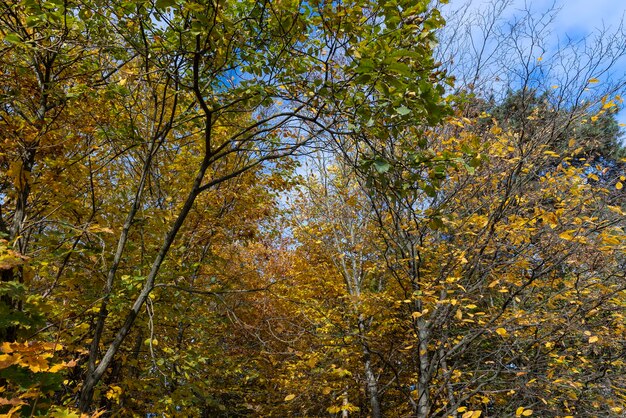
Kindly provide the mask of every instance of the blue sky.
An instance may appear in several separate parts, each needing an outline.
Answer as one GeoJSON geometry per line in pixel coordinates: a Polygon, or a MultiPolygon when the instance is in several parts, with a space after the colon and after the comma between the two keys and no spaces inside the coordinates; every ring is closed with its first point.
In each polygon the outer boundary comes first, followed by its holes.
{"type": "MultiPolygon", "coordinates": [[[[540,15],[555,5],[559,10],[550,26],[551,28],[550,34],[545,40],[548,47],[552,46],[556,49],[557,44],[564,42],[568,38],[577,40],[587,36],[594,37],[600,30],[605,29],[609,31],[618,29],[621,23],[626,17],[626,0],[497,0],[450,0],[450,4],[442,9],[445,18],[447,8],[454,10],[466,4],[471,11],[482,10],[488,3],[507,1],[511,3],[505,10],[503,16],[507,21],[523,14],[523,9],[528,8],[540,15]]],[[[613,79],[621,78],[626,79],[626,56],[618,60],[613,69],[613,79]]],[[[617,116],[620,123],[626,124],[626,112],[623,108],[617,116]]],[[[598,87],[607,82],[607,76],[594,76],[599,79],[598,87]]],[[[626,48],[626,28],[623,28],[621,41],[626,48]]]]}
{"type": "MultiPolygon", "coordinates": [[[[580,38],[606,28],[615,30],[626,17],[626,0],[563,0],[556,3],[560,10],[554,22],[553,34],[556,39],[565,37],[580,38]]],[[[526,4],[539,10],[545,10],[553,4],[555,0],[527,0],[526,4]]],[[[616,67],[617,76],[626,77],[626,59],[622,58],[616,67]]],[[[618,116],[620,123],[626,123],[626,112],[623,107],[618,116]]],[[[525,2],[519,2],[522,6],[525,2]]]]}

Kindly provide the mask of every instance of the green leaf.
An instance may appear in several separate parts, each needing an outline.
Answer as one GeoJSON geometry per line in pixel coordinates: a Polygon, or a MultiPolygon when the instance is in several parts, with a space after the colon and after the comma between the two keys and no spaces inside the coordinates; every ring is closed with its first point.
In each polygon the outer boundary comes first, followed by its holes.
{"type": "Polygon", "coordinates": [[[22,42],[21,38],[16,34],[14,33],[10,33],[6,35],[4,39],[5,40],[10,43],[15,44],[21,44],[22,42]]]}
{"type": "Polygon", "coordinates": [[[403,116],[405,116],[412,112],[411,111],[410,109],[403,105],[399,107],[394,110],[400,115],[403,116]]]}
{"type": "Polygon", "coordinates": [[[403,63],[399,62],[394,62],[390,64],[389,65],[389,69],[399,74],[407,77],[411,76],[412,72],[409,66],[403,63]]]}
{"type": "Polygon", "coordinates": [[[435,188],[433,186],[429,185],[425,185],[423,188],[423,190],[427,196],[432,198],[436,197],[437,193],[435,188]]]}
{"type": "Polygon", "coordinates": [[[176,0],[156,0],[156,8],[159,9],[165,9],[169,7],[172,7],[176,5],[176,0]]]}
{"type": "Polygon", "coordinates": [[[391,165],[386,160],[378,158],[380,159],[378,159],[374,160],[374,167],[378,173],[383,174],[390,170],[391,165]]]}

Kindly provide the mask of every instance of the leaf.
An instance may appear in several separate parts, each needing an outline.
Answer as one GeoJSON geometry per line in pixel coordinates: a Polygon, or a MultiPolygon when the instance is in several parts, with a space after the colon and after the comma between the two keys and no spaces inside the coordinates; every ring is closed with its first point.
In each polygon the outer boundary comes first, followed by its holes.
{"type": "Polygon", "coordinates": [[[405,64],[400,62],[394,62],[390,64],[389,65],[389,69],[393,70],[393,71],[405,76],[409,77],[412,73],[408,65],[405,64]]]}
{"type": "Polygon", "coordinates": [[[287,402],[292,400],[295,399],[296,395],[294,394],[290,394],[288,395],[284,398],[284,402],[285,401],[287,402]]]}
{"type": "Polygon", "coordinates": [[[383,174],[390,170],[390,163],[383,159],[376,159],[374,162],[374,167],[378,173],[383,174]]]}
{"type": "Polygon", "coordinates": [[[32,372],[36,372],[35,373],[48,370],[49,366],[47,360],[41,356],[36,355],[32,356],[25,356],[20,359],[19,364],[21,366],[29,368],[32,372]]]}
{"type": "Polygon", "coordinates": [[[588,80],[588,83],[594,84],[592,83],[597,83],[600,81],[596,78],[592,78],[588,80]]]}
{"type": "Polygon", "coordinates": [[[533,410],[529,409],[527,409],[522,412],[522,416],[531,416],[533,414],[533,410]]]}
{"type": "Polygon", "coordinates": [[[117,386],[111,386],[110,388],[105,395],[107,399],[113,400],[115,401],[119,400],[120,397],[122,393],[123,392],[121,387],[117,386]]]}
{"type": "Polygon", "coordinates": [[[589,343],[592,344],[598,342],[599,338],[598,336],[590,336],[588,340],[589,343]]]}
{"type": "Polygon", "coordinates": [[[8,33],[4,38],[4,40],[10,43],[15,44],[21,44],[22,42],[21,38],[17,34],[13,33],[8,33]]]}
{"type": "Polygon", "coordinates": [[[615,186],[615,187],[617,190],[621,190],[623,187],[623,183],[621,182],[617,182],[615,186]]]}
{"type": "Polygon", "coordinates": [[[159,9],[166,9],[167,7],[171,7],[175,5],[176,4],[176,0],[156,0],[156,8],[159,9]]]}
{"type": "Polygon", "coordinates": [[[402,116],[405,116],[412,112],[411,111],[410,109],[403,105],[395,109],[396,113],[397,113],[402,116]]]}
{"type": "Polygon", "coordinates": [[[507,336],[507,330],[504,328],[497,328],[495,332],[502,337],[507,336]]]}

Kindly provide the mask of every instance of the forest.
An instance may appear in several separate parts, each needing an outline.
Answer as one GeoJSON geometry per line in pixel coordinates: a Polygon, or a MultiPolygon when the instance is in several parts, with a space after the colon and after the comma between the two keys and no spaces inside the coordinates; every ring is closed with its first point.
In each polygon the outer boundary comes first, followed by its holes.
{"type": "Polygon", "coordinates": [[[558,4],[541,11],[511,0],[476,2],[413,0],[2,0],[0,8],[0,417],[451,417],[623,417],[626,413],[626,152],[618,116],[625,88],[626,26],[604,27],[585,37],[553,40],[558,4]]]}

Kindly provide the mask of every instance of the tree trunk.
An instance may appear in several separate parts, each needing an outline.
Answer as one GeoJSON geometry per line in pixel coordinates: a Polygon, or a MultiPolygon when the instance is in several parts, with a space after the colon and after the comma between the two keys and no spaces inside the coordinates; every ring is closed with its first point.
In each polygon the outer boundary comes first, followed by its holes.
{"type": "Polygon", "coordinates": [[[375,375],[372,369],[371,364],[370,357],[370,353],[366,351],[365,357],[364,364],[367,386],[367,390],[369,398],[370,404],[370,414],[371,418],[382,418],[381,408],[378,396],[378,383],[375,375]]]}
{"type": "MultiPolygon", "coordinates": [[[[190,191],[176,219],[165,236],[159,252],[155,258],[142,290],[135,300],[125,319],[124,323],[119,329],[97,367],[86,375],[80,395],[78,408],[83,414],[90,411],[93,397],[94,387],[98,383],[113,360],[123,342],[129,333],[141,308],[153,290],[160,268],[167,255],[172,244],[189,213],[201,189],[202,182],[209,164],[209,156],[205,153],[205,157],[200,167],[190,191]]],[[[210,128],[207,128],[207,136],[210,136],[210,128]]],[[[210,118],[206,126],[211,127],[210,118]]]]}
{"type": "Polygon", "coordinates": [[[360,337],[363,348],[363,357],[364,369],[366,380],[366,389],[370,405],[370,414],[372,418],[378,418],[382,417],[380,401],[378,395],[378,382],[372,368],[371,359],[371,353],[365,337],[366,325],[362,315],[359,316],[358,324],[360,337]]]}
{"type": "Polygon", "coordinates": [[[429,416],[430,402],[430,393],[429,389],[430,383],[430,358],[428,348],[429,332],[427,322],[421,318],[417,323],[419,340],[418,356],[419,372],[417,387],[418,394],[417,407],[417,418],[426,418],[429,416]]]}

